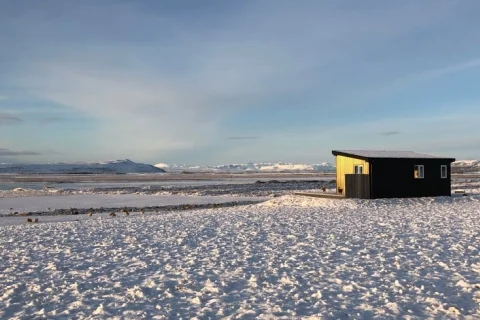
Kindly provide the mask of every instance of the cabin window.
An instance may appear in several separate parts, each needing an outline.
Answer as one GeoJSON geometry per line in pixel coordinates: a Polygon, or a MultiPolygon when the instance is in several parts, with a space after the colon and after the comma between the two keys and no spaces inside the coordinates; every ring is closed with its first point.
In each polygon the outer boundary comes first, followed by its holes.
{"type": "Polygon", "coordinates": [[[441,165],[441,178],[443,179],[447,178],[448,174],[447,175],[448,170],[447,172],[447,166],[445,165],[441,165]]]}
{"type": "Polygon", "coordinates": [[[354,168],[354,173],[357,174],[363,174],[363,165],[355,165],[354,168]]]}
{"type": "Polygon", "coordinates": [[[423,179],[424,177],[424,166],[422,165],[415,165],[414,168],[414,178],[417,179],[423,179]]]}

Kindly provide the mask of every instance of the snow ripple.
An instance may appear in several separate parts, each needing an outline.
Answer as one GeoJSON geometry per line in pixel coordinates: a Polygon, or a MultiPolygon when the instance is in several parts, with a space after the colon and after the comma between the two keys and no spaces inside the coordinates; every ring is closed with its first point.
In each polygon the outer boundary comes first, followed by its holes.
{"type": "Polygon", "coordinates": [[[309,205],[296,206],[293,197],[275,199],[275,205],[255,205],[238,208],[200,210],[69,222],[0,227],[0,246],[2,261],[0,268],[0,318],[123,318],[128,319],[151,318],[283,318],[287,319],[312,317],[341,319],[354,318],[478,318],[480,314],[480,213],[478,198],[436,198],[368,201],[310,200],[309,205]]]}

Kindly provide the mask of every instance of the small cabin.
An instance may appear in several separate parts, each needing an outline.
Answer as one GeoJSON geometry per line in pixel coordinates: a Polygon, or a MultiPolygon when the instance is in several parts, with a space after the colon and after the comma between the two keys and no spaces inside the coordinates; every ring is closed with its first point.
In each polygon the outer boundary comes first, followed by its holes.
{"type": "Polygon", "coordinates": [[[357,150],[333,150],[332,154],[336,157],[336,172],[337,194],[342,194],[347,198],[359,198],[366,199],[389,198],[426,197],[441,196],[451,196],[451,164],[456,159],[408,151],[379,151],[357,150]]]}

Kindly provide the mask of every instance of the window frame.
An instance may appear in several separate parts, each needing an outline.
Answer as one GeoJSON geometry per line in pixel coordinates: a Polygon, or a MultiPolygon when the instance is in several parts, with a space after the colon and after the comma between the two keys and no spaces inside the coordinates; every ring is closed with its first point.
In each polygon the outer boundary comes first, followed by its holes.
{"type": "Polygon", "coordinates": [[[363,166],[364,168],[363,164],[361,165],[354,165],[354,174],[363,174],[364,170],[363,172],[363,166]],[[358,168],[362,169],[358,171],[362,171],[360,172],[361,173],[357,172],[357,168],[358,168]]]}
{"type": "Polygon", "coordinates": [[[441,168],[441,179],[447,179],[448,177],[448,169],[447,165],[442,165],[440,166],[441,168]],[[442,174],[445,173],[445,175],[442,174]]]}
{"type": "Polygon", "coordinates": [[[424,179],[424,165],[414,165],[414,178],[417,179],[424,179]],[[417,172],[417,166],[418,168],[418,176],[419,177],[415,176],[416,171],[417,172]]]}

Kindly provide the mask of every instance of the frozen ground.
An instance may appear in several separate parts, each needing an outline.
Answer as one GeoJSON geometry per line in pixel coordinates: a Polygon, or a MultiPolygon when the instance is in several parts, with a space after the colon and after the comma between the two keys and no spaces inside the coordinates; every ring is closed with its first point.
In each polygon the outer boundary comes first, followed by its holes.
{"type": "Polygon", "coordinates": [[[452,191],[458,190],[462,190],[469,194],[480,194],[480,178],[458,178],[452,181],[452,191]]]}
{"type": "Polygon", "coordinates": [[[298,180],[294,178],[269,179],[261,178],[257,179],[247,178],[217,179],[219,180],[182,180],[143,182],[85,182],[53,184],[35,183],[36,182],[25,183],[11,182],[0,184],[0,197],[32,196],[33,195],[64,195],[94,193],[124,194],[128,193],[147,194],[174,194],[197,195],[256,195],[274,192],[311,189],[319,189],[322,187],[335,188],[335,180],[331,177],[316,177],[314,178],[302,178],[298,180]],[[5,189],[1,189],[2,185],[5,189]]]}
{"type": "Polygon", "coordinates": [[[263,319],[336,319],[401,318],[406,319],[445,318],[476,319],[480,318],[480,197],[469,197],[363,201],[359,200],[334,200],[284,196],[256,205],[216,209],[153,213],[112,218],[102,215],[95,215],[78,221],[44,222],[28,225],[0,226],[0,289],[0,318],[18,319],[41,318],[79,319],[83,318],[114,319],[188,319],[192,318],[263,319]]]}
{"type": "Polygon", "coordinates": [[[19,188],[0,191],[0,215],[18,215],[35,214],[52,215],[77,213],[81,215],[89,211],[100,212],[105,212],[127,207],[131,210],[138,211],[142,209],[149,211],[163,210],[167,206],[196,205],[197,207],[208,204],[225,204],[233,205],[240,203],[257,202],[287,194],[291,194],[296,191],[312,191],[324,187],[333,193],[334,189],[334,181],[330,180],[308,180],[304,181],[292,180],[280,180],[257,181],[249,183],[231,183],[227,184],[185,185],[146,185],[140,186],[135,184],[129,185],[106,185],[100,182],[95,186],[90,185],[86,188],[75,189],[71,188],[60,189],[54,188],[48,188],[40,190],[19,188]]]}
{"type": "MultiPolygon", "coordinates": [[[[0,215],[10,215],[15,211],[17,214],[41,212],[44,214],[53,213],[59,209],[74,209],[83,213],[87,212],[78,209],[97,209],[104,208],[104,211],[110,211],[126,207],[135,208],[156,207],[178,205],[186,205],[213,204],[249,201],[253,200],[252,197],[235,197],[203,196],[159,195],[125,194],[116,195],[114,194],[75,194],[77,195],[55,196],[50,197],[44,196],[32,196],[24,197],[4,198],[0,200],[0,215]]],[[[264,198],[254,199],[260,201],[264,198]]]]}

